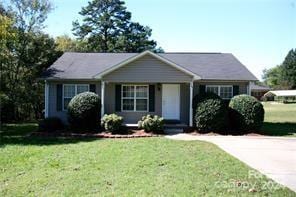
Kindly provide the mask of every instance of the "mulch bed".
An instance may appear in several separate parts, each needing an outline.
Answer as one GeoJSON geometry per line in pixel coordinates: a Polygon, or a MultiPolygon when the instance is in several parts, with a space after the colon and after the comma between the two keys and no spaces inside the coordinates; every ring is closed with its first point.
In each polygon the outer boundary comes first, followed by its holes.
{"type": "Polygon", "coordinates": [[[33,132],[28,136],[33,137],[56,137],[75,138],[133,138],[152,137],[156,137],[163,136],[158,134],[152,133],[148,133],[143,130],[131,130],[127,133],[129,134],[113,134],[110,132],[100,132],[96,133],[88,132],[79,132],[81,133],[67,131],[53,132],[40,132],[42,131],[37,132],[33,132]]]}

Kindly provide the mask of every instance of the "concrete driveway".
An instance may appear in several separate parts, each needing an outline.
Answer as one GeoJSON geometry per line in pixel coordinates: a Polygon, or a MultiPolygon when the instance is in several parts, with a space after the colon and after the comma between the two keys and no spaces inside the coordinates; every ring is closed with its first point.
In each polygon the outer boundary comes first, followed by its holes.
{"type": "Polygon", "coordinates": [[[195,136],[187,134],[179,134],[175,135],[167,136],[167,138],[178,140],[200,140],[210,142],[215,144],[227,152],[245,163],[251,167],[257,170],[279,183],[288,187],[294,191],[296,191],[296,138],[276,137],[231,136],[195,136]]]}

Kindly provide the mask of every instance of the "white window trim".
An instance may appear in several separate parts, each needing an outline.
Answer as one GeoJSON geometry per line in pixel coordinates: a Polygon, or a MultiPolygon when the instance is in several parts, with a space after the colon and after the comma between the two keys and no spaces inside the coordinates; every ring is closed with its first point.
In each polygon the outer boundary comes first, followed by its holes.
{"type": "Polygon", "coordinates": [[[233,86],[231,85],[206,85],[206,93],[207,91],[207,87],[218,87],[218,95],[224,100],[230,100],[233,96],[233,86]],[[220,91],[221,87],[231,87],[231,98],[222,98],[220,95],[220,91]]]}
{"type": "Polygon", "coordinates": [[[124,112],[148,112],[149,110],[149,85],[143,84],[145,85],[136,84],[138,85],[132,84],[122,84],[121,87],[121,111],[124,112]],[[125,97],[123,98],[123,86],[134,86],[134,96],[132,97],[125,97]],[[134,109],[132,110],[123,110],[123,99],[132,99],[134,100],[134,109]],[[136,100],[138,99],[146,99],[147,101],[147,110],[136,110],[136,100]],[[136,97],[136,87],[139,86],[143,86],[147,87],[147,98],[145,97],[136,97]]]}
{"type": "Polygon", "coordinates": [[[87,92],[88,91],[90,90],[90,86],[89,84],[63,84],[62,95],[62,99],[63,97],[62,102],[62,107],[63,111],[67,111],[67,108],[66,110],[64,104],[64,100],[65,98],[69,98],[71,97],[65,97],[64,94],[64,87],[67,86],[72,86],[74,85],[75,87],[75,95],[72,97],[71,98],[72,98],[77,95],[77,86],[87,86],[88,88],[87,92]]]}

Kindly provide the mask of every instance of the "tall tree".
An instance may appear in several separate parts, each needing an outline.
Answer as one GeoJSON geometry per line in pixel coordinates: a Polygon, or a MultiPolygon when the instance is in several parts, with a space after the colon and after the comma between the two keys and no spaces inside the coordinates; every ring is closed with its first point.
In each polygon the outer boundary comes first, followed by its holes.
{"type": "Polygon", "coordinates": [[[296,89],[296,49],[291,49],[288,53],[282,65],[283,69],[283,78],[285,78],[288,84],[292,89],[296,89]]]}
{"type": "Polygon", "coordinates": [[[51,3],[47,0],[11,0],[11,4],[7,9],[11,15],[11,20],[12,22],[9,28],[14,31],[14,36],[7,36],[4,40],[3,48],[7,49],[0,51],[1,55],[0,56],[2,64],[1,79],[1,90],[6,94],[10,101],[11,105],[11,110],[13,115],[13,119],[27,119],[31,112],[39,113],[43,100],[42,95],[42,91],[43,84],[36,79],[40,77],[40,73],[54,61],[58,55],[59,55],[55,49],[55,45],[54,40],[42,32],[43,24],[51,8],[51,3]],[[7,58],[2,58],[6,56],[7,58]]]}
{"type": "Polygon", "coordinates": [[[151,35],[151,28],[142,26],[138,23],[131,22],[131,14],[126,8],[123,1],[119,0],[94,0],[89,2],[87,6],[82,8],[81,12],[78,13],[83,16],[82,25],[77,21],[73,22],[73,27],[74,35],[78,36],[78,38],[87,40],[88,51],[105,52],[137,52],[149,49],[155,49],[156,45],[155,41],[149,39],[151,35]]]}

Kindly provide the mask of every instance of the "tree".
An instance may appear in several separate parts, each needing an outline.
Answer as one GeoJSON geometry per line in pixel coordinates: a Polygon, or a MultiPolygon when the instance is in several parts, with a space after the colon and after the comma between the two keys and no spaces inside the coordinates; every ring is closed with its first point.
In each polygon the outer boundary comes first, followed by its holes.
{"type": "Polygon", "coordinates": [[[288,53],[282,65],[283,69],[283,77],[287,82],[287,84],[291,87],[289,88],[295,89],[296,87],[296,49],[291,49],[288,53]]]}
{"type": "Polygon", "coordinates": [[[278,66],[268,69],[263,70],[263,74],[262,78],[263,78],[265,84],[274,89],[282,89],[283,80],[282,75],[282,67],[283,66],[279,65],[278,66]]]}
{"type": "Polygon", "coordinates": [[[149,39],[151,35],[151,28],[142,26],[138,23],[131,22],[131,13],[127,11],[123,1],[119,0],[94,0],[89,2],[87,6],[82,8],[81,12],[78,13],[83,16],[83,20],[81,25],[77,20],[73,23],[73,27],[74,35],[78,36],[79,39],[83,39],[87,40],[87,46],[89,51],[104,52],[139,52],[141,51],[155,49],[156,45],[155,41],[149,39]]]}
{"type": "MultiPolygon", "coordinates": [[[[60,55],[55,49],[55,45],[54,40],[42,32],[43,24],[51,8],[51,3],[47,0],[11,0],[11,6],[3,10],[10,13],[10,17],[5,29],[8,33],[2,35],[6,35],[1,41],[1,49],[0,53],[1,67],[1,90],[9,99],[10,106],[9,109],[12,115],[14,116],[9,119],[20,120],[28,119],[33,114],[38,117],[42,109],[43,97],[43,84],[37,80],[42,72],[60,55]]],[[[1,117],[2,120],[3,111],[1,117]]]]}
{"type": "Polygon", "coordinates": [[[58,51],[69,52],[87,52],[87,46],[85,41],[83,40],[79,40],[70,38],[68,35],[62,35],[64,36],[59,36],[55,38],[55,42],[57,46],[56,48],[58,51]]]}

